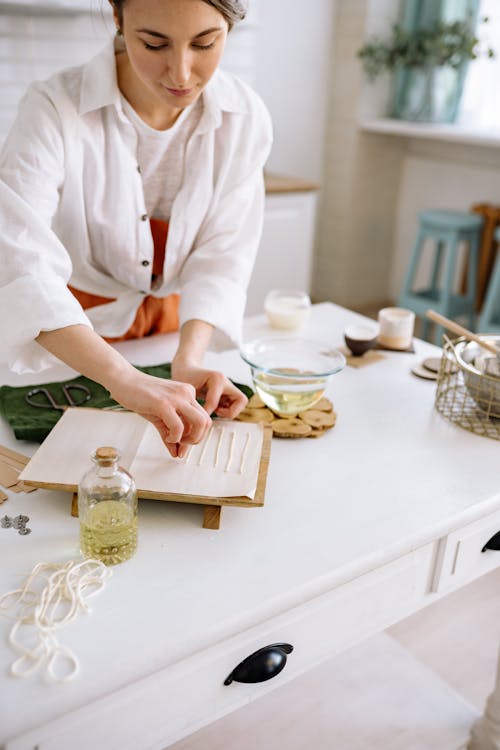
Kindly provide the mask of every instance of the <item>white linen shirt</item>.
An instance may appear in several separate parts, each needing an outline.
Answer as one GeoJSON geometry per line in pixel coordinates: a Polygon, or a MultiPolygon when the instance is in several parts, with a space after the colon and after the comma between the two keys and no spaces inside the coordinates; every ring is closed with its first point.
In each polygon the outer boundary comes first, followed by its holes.
{"type": "Polygon", "coordinates": [[[35,340],[40,332],[77,324],[91,325],[102,335],[116,338],[128,330],[146,293],[159,297],[180,291],[180,323],[199,318],[215,326],[235,345],[239,342],[247,287],[261,234],[264,202],[263,167],[271,148],[271,125],[268,112],[256,93],[233,75],[218,70],[202,93],[204,112],[186,148],[183,180],[172,207],[162,285],[159,289],[150,290],[154,248],[137,157],[137,132],[123,112],[116,79],[115,51],[111,44],[85,65],[64,70],[45,82],[32,83],[20,105],[18,116],[0,154],[0,316],[2,335],[1,357],[14,372],[36,372],[47,366],[52,358],[35,340]],[[85,311],[67,288],[68,283],[80,290],[116,300],[85,311]]]}

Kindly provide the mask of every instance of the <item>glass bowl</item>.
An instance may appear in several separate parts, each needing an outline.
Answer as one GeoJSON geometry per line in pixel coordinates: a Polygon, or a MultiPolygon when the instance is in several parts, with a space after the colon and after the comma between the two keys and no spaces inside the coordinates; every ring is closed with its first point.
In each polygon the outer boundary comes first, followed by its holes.
{"type": "Polygon", "coordinates": [[[280,415],[287,416],[295,415],[312,407],[323,396],[331,376],[344,368],[346,361],[343,355],[326,344],[312,340],[300,338],[276,338],[251,340],[241,348],[241,358],[250,366],[254,388],[263,402],[273,411],[280,415]]]}

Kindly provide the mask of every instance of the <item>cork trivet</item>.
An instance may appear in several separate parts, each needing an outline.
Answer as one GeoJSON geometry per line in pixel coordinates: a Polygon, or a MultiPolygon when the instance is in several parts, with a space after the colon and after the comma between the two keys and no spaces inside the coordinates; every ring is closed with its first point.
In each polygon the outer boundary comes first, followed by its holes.
{"type": "Polygon", "coordinates": [[[319,429],[323,428],[334,427],[336,420],[336,415],[333,411],[328,413],[316,410],[317,409],[311,409],[304,412],[300,415],[301,420],[312,427],[319,429]]]}
{"type": "Polygon", "coordinates": [[[315,404],[313,408],[318,411],[329,412],[333,411],[333,404],[330,400],[325,397],[323,397],[315,404]]]}
{"type": "Polygon", "coordinates": [[[430,357],[423,360],[422,365],[423,367],[432,372],[437,373],[439,372],[441,363],[441,357],[430,357]]]}
{"type": "Polygon", "coordinates": [[[247,406],[235,419],[245,422],[259,422],[270,423],[273,430],[273,435],[282,438],[319,437],[335,425],[337,416],[332,403],[328,398],[323,397],[310,409],[298,414],[284,416],[274,412],[266,406],[260,407],[261,400],[257,395],[253,406],[247,406]]]}
{"type": "Polygon", "coordinates": [[[438,377],[438,373],[427,369],[424,365],[416,364],[411,370],[412,374],[422,379],[433,381],[436,381],[438,377]]]}
{"type": "Polygon", "coordinates": [[[362,355],[358,356],[352,355],[346,347],[338,347],[338,349],[345,356],[347,365],[356,368],[361,368],[378,362],[386,359],[386,355],[373,349],[369,350],[362,355]]]}
{"type": "Polygon", "coordinates": [[[294,418],[289,419],[276,419],[270,424],[273,430],[273,434],[277,437],[288,438],[299,438],[308,436],[312,431],[312,427],[306,423],[302,419],[294,418]]]}
{"type": "Polygon", "coordinates": [[[245,422],[263,422],[268,423],[272,422],[275,418],[274,414],[266,407],[264,408],[255,408],[249,409],[245,408],[236,418],[237,420],[245,422]]]}
{"type": "Polygon", "coordinates": [[[245,408],[246,409],[258,409],[265,408],[265,404],[264,403],[258,395],[259,394],[254,394],[249,400],[245,408]]]}
{"type": "Polygon", "coordinates": [[[396,348],[387,346],[382,344],[377,341],[374,347],[375,350],[395,352],[415,353],[414,344],[413,346],[413,340],[408,347],[404,348],[396,348]]]}

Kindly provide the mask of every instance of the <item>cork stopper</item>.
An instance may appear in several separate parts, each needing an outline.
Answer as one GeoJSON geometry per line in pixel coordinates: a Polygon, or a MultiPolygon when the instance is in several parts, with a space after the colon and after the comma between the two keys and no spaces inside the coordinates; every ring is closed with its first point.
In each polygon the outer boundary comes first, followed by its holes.
{"type": "Polygon", "coordinates": [[[107,466],[111,465],[119,459],[119,454],[116,448],[108,446],[104,446],[96,449],[94,456],[95,460],[102,465],[107,466]]]}

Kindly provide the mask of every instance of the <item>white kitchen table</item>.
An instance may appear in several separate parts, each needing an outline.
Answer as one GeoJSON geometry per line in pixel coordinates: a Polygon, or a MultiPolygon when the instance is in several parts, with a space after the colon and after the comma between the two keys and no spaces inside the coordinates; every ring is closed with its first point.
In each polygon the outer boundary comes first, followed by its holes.
{"type": "MultiPolygon", "coordinates": [[[[89,750],[160,750],[203,726],[277,687],[336,653],[373,634],[499,565],[500,553],[480,550],[500,528],[499,442],[474,435],[444,420],[433,408],[435,384],[410,375],[411,366],[440,351],[432,345],[416,339],[415,354],[386,352],[384,360],[358,369],[348,367],[332,378],[327,394],[333,400],[338,417],[336,426],[319,439],[273,440],[264,508],[224,508],[220,531],[203,530],[201,507],[157,501],[139,501],[139,550],[133,559],[116,567],[104,591],[92,600],[92,614],[82,616],[60,633],[60,641],[74,650],[81,662],[81,672],[70,684],[50,684],[39,673],[23,680],[7,674],[13,656],[7,644],[8,622],[0,619],[0,742],[6,750],[89,750]],[[283,641],[294,646],[283,672],[264,683],[223,685],[226,677],[240,661],[262,647],[283,641]]],[[[0,594],[19,585],[19,576],[41,561],[62,562],[78,556],[78,520],[69,515],[70,496],[60,492],[38,490],[29,494],[11,494],[0,513],[29,515],[32,534],[24,537],[0,528],[0,594]]],[[[312,335],[334,346],[341,345],[344,327],[363,318],[334,304],[315,305],[305,335],[312,335]]],[[[138,366],[170,361],[176,346],[176,334],[116,345],[123,354],[138,366]]],[[[250,383],[249,372],[236,351],[208,354],[207,362],[238,381],[250,383]]],[[[36,445],[16,442],[8,425],[0,423],[0,442],[27,454],[35,451],[36,445]]],[[[261,315],[246,321],[245,338],[274,334],[261,315]]],[[[3,371],[0,382],[18,386],[38,380],[32,376],[16,377],[3,371]]],[[[47,382],[74,374],[61,365],[37,378],[47,382]]]]}

